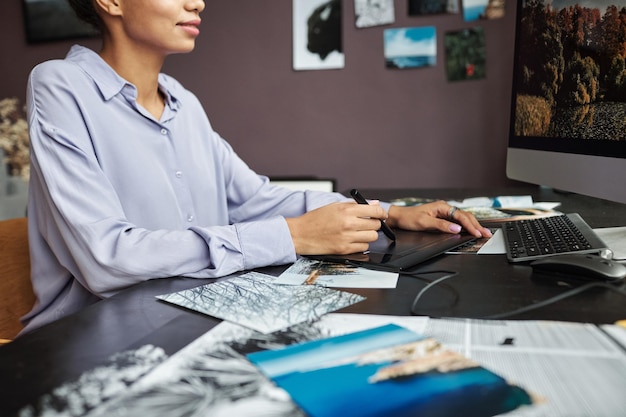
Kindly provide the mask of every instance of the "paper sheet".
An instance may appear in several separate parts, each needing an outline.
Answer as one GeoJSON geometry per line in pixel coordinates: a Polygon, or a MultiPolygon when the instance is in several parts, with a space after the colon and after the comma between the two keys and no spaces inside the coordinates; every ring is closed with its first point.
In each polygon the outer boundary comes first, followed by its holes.
{"type": "MultiPolygon", "coordinates": [[[[542,321],[494,321],[463,319],[431,319],[424,317],[345,314],[327,314],[318,321],[294,327],[289,331],[263,335],[231,323],[222,323],[171,357],[131,387],[121,396],[100,407],[88,416],[106,416],[165,415],[176,417],[192,411],[200,415],[222,416],[243,415],[304,416],[287,395],[273,384],[245,359],[245,354],[269,348],[277,348],[299,342],[335,336],[392,323],[436,339],[445,345],[544,399],[542,404],[518,409],[505,415],[531,417],[547,416],[554,417],[613,417],[626,415],[626,397],[623,393],[626,382],[626,351],[601,328],[591,324],[542,321]]],[[[626,331],[611,326],[611,332],[626,331]]]]}
{"type": "Polygon", "coordinates": [[[263,333],[271,333],[310,320],[317,319],[325,314],[364,300],[364,296],[317,286],[287,286],[275,284],[275,277],[255,272],[249,272],[237,277],[173,293],[157,296],[158,299],[248,327],[263,333]]]}
{"type": "Polygon", "coordinates": [[[613,259],[618,260],[626,260],[626,227],[611,227],[607,228],[598,228],[594,230],[598,235],[606,244],[613,252],[613,259]]]}
{"type": "Polygon", "coordinates": [[[285,285],[317,285],[326,287],[349,288],[396,288],[399,273],[372,270],[347,264],[336,263],[300,258],[276,279],[275,283],[285,285]]]}

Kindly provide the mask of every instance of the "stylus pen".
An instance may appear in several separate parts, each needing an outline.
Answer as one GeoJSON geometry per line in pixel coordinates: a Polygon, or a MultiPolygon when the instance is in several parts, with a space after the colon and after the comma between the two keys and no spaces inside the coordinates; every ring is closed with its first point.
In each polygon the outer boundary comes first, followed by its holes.
{"type": "MultiPolygon", "coordinates": [[[[381,219],[381,229],[386,236],[390,239],[394,241],[396,240],[396,236],[393,232],[385,222],[385,221],[381,219]]],[[[351,189],[350,194],[357,203],[362,204],[368,204],[367,200],[363,197],[357,189],[351,189]]]]}

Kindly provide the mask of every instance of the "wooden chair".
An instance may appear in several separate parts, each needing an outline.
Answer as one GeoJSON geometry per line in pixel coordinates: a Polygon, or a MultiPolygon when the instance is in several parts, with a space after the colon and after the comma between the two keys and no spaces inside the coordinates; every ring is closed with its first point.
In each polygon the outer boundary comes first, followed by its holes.
{"type": "Polygon", "coordinates": [[[30,262],[27,231],[27,221],[26,217],[0,221],[0,344],[10,342],[22,328],[20,318],[32,308],[35,298],[30,279],[30,262]]]}

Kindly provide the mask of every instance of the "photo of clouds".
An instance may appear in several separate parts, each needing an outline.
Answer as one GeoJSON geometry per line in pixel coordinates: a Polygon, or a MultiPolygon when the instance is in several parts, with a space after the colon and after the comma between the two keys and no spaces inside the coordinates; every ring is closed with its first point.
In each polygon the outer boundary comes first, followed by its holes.
{"type": "Polygon", "coordinates": [[[436,63],[437,47],[436,42],[436,28],[432,26],[416,27],[392,28],[384,30],[384,55],[387,68],[397,68],[402,69],[429,66],[434,66],[436,63]]]}

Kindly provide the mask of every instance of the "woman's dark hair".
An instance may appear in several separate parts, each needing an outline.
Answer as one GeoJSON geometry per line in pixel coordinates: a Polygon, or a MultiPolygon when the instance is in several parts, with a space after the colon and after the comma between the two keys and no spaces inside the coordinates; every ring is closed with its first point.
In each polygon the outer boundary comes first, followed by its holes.
{"type": "Polygon", "coordinates": [[[95,8],[94,1],[92,0],[67,0],[69,4],[74,11],[78,18],[87,23],[91,25],[100,32],[102,28],[103,23],[95,8]]]}

